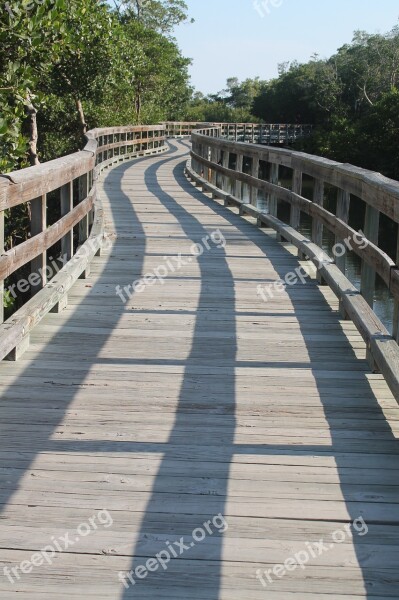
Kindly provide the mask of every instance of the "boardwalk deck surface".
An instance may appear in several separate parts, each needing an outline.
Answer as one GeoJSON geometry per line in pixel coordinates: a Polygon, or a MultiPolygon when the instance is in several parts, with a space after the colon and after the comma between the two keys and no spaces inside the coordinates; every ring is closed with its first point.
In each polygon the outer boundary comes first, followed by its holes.
{"type": "Polygon", "coordinates": [[[64,313],[48,315],[33,333],[30,348],[18,363],[0,363],[1,402],[0,471],[0,598],[35,600],[99,599],[206,600],[339,600],[399,598],[398,550],[399,546],[399,410],[382,377],[368,371],[364,345],[352,323],[339,320],[337,303],[330,290],[318,286],[313,280],[290,287],[265,303],[257,293],[257,285],[275,281],[299,265],[289,245],[278,244],[272,231],[256,229],[251,218],[244,219],[200,192],[185,179],[183,170],[188,150],[187,143],[173,142],[167,154],[124,164],[106,174],[100,185],[112,247],[93,261],[91,277],[75,284],[64,313]],[[134,293],[124,305],[114,288],[126,286],[169,261],[166,280],[134,293]],[[178,557],[146,575],[139,566],[173,546],[178,557]],[[62,550],[66,534],[73,543],[41,565],[32,565],[32,555],[57,542],[62,550]],[[263,577],[266,587],[256,577],[256,569],[267,570],[288,560],[285,570],[263,577]],[[131,585],[127,590],[117,573],[137,569],[131,585]],[[195,258],[192,243],[201,244],[205,252],[195,258]],[[14,584],[3,572],[3,567],[13,568],[14,584]],[[351,534],[344,526],[357,519],[356,525],[351,534]],[[179,252],[187,264],[177,265],[179,252]],[[302,569],[293,562],[304,561],[310,555],[302,569]]]}

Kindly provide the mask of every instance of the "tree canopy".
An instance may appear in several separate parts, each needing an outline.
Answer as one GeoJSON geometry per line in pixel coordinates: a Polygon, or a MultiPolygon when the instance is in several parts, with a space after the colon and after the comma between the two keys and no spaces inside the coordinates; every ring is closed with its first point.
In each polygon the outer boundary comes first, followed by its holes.
{"type": "Polygon", "coordinates": [[[343,46],[332,56],[325,59],[315,55],[306,63],[294,62],[279,64],[277,77],[268,81],[257,78],[240,81],[235,77],[228,78],[225,90],[208,96],[197,93],[193,96],[186,117],[207,121],[258,121],[272,123],[292,123],[315,124],[315,133],[311,139],[297,146],[298,148],[344,162],[352,162],[360,166],[382,172],[388,176],[399,179],[399,150],[397,144],[399,133],[399,26],[395,27],[386,34],[369,34],[363,31],[355,32],[352,42],[343,46]]]}
{"type": "Polygon", "coordinates": [[[8,0],[0,14],[0,171],[4,172],[52,158],[77,149],[81,143],[81,136],[89,127],[128,124],[176,118],[191,96],[188,75],[189,60],[184,58],[171,35],[175,26],[188,20],[186,3],[182,0],[124,0],[112,6],[100,0],[8,0]]]}

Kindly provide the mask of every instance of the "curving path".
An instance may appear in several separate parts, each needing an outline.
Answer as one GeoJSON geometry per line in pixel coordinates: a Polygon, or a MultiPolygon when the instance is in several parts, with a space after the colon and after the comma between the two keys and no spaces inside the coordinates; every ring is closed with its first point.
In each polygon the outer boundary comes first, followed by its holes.
{"type": "Polygon", "coordinates": [[[179,600],[341,600],[397,598],[399,545],[399,409],[381,376],[369,373],[362,339],[350,322],[339,320],[337,303],[331,291],[318,285],[313,278],[286,289],[265,303],[256,288],[274,281],[300,266],[290,245],[277,243],[273,231],[258,228],[193,187],[183,175],[189,144],[175,141],[167,154],[124,164],[108,172],[100,185],[111,243],[102,257],[95,258],[90,278],[76,283],[63,314],[49,314],[34,332],[30,348],[18,363],[0,363],[0,461],[0,599],[65,600],[73,598],[179,600]],[[149,279],[144,286],[128,287],[154,271],[166,276],[163,283],[149,279]],[[47,546],[47,560],[39,559],[37,553],[47,546]],[[132,571],[131,582],[122,574],[132,571]]]}

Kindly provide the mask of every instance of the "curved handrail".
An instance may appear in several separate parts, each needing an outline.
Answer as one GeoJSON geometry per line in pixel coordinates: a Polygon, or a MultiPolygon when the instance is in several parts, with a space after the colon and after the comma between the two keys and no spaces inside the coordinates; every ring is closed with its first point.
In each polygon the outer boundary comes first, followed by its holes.
{"type": "Polygon", "coordinates": [[[223,137],[236,141],[248,141],[252,143],[285,145],[291,144],[297,140],[310,136],[313,130],[313,125],[307,124],[290,124],[242,123],[220,123],[182,122],[164,122],[167,137],[189,137],[193,131],[206,129],[208,127],[218,127],[223,137]]]}
{"type": "Polygon", "coordinates": [[[284,148],[277,148],[231,141],[222,137],[222,128],[209,126],[192,133],[191,163],[186,168],[187,175],[215,197],[223,199],[226,205],[238,206],[241,214],[248,214],[256,218],[259,226],[265,225],[274,229],[280,237],[289,241],[297,247],[300,255],[308,257],[316,265],[320,278],[328,284],[340,300],[341,311],[344,317],[352,319],[366,343],[371,365],[382,372],[394,395],[399,401],[399,347],[397,343],[399,326],[399,267],[378,245],[378,229],[380,212],[399,224],[399,183],[374,172],[284,148]],[[345,240],[362,260],[362,279],[360,292],[346,277],[343,259],[334,260],[321,249],[323,228],[329,229],[337,241],[345,240]],[[395,322],[392,336],[373,311],[374,282],[376,273],[382,278],[395,299],[395,322]],[[364,232],[358,233],[348,224],[350,204],[352,194],[364,201],[366,206],[364,232]],[[325,183],[337,187],[337,210],[335,214],[323,206],[325,183]],[[292,190],[279,186],[279,168],[280,164],[293,170],[292,190]],[[301,211],[312,218],[312,234],[310,238],[299,232],[301,211]],[[304,174],[314,179],[313,200],[302,197],[302,183],[304,174]],[[283,201],[290,206],[290,223],[286,223],[277,217],[278,201],[283,201]],[[259,189],[269,197],[269,213],[257,206],[257,193],[259,189]],[[260,160],[269,165],[270,172],[269,181],[259,178],[260,160]],[[245,202],[242,197],[242,183],[249,185],[251,202],[245,202]],[[243,172],[244,159],[250,159],[250,174],[243,172]],[[223,182],[217,185],[217,173],[223,182]]]}
{"type": "Polygon", "coordinates": [[[38,165],[0,176],[0,213],[4,219],[4,211],[27,202],[31,203],[31,238],[0,256],[0,281],[4,287],[4,280],[24,265],[31,263],[32,275],[36,275],[35,284],[30,283],[35,295],[4,323],[0,324],[0,358],[17,359],[29,344],[29,333],[48,311],[60,311],[67,304],[67,293],[78,278],[88,274],[88,266],[95,255],[100,252],[104,239],[104,223],[101,202],[97,195],[96,182],[104,169],[121,161],[166,150],[164,125],[150,125],[92,129],[86,134],[86,146],[82,151],[38,165]],[[61,254],[67,263],[50,281],[46,281],[47,250],[61,240],[61,254]],[[61,217],[53,225],[47,227],[46,213],[47,209],[47,194],[60,189],[61,217]],[[74,251],[73,229],[79,227],[78,250],[74,251]]]}

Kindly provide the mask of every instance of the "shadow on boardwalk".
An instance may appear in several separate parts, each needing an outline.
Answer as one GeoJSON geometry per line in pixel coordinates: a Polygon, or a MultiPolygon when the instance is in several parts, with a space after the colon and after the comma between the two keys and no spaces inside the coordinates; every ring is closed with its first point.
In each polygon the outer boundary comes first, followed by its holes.
{"type": "MultiPolygon", "coordinates": [[[[146,542],[153,531],[152,539],[161,550],[166,542],[180,539],[219,513],[225,515],[232,455],[243,454],[273,456],[334,457],[349,518],[340,521],[331,520],[331,532],[362,515],[369,525],[370,533],[363,538],[354,537],[356,556],[364,576],[364,598],[397,597],[398,577],[395,573],[399,518],[397,482],[389,480],[389,473],[398,474],[398,446],[365,376],[360,376],[357,392],[349,399],[345,381],[332,371],[329,379],[319,366],[320,354],[311,339],[312,330],[296,290],[289,290],[324,411],[331,433],[331,446],[284,444],[234,445],[237,353],[237,331],[234,282],[224,249],[198,258],[201,277],[201,286],[191,349],[186,361],[172,433],[162,449],[156,444],[104,441],[61,441],[52,439],[93,364],[101,363],[100,353],[126,309],[117,298],[106,316],[107,335],[100,337],[85,350],[85,358],[62,370],[59,363],[52,361],[51,350],[44,349],[12,385],[12,399],[8,399],[6,389],[0,407],[2,426],[1,455],[6,466],[13,465],[12,472],[2,479],[1,499],[3,515],[7,515],[7,504],[18,490],[22,479],[40,453],[62,454],[161,452],[163,457],[147,505],[131,567],[142,565],[152,554],[146,551],[146,542]],[[195,437],[190,444],[193,454],[184,458],[190,462],[191,479],[187,477],[187,486],[165,493],[167,483],[185,449],[181,442],[187,437],[187,429],[195,430],[195,437]],[[209,297],[216,297],[222,281],[224,286],[223,323],[228,344],[221,338],[204,335],[209,329],[209,311],[220,310],[220,306],[210,304],[209,297]],[[215,413],[224,415],[223,439],[209,426],[209,402],[214,401],[215,413]],[[209,463],[217,464],[217,493],[211,494],[209,463]],[[207,376],[206,369],[210,366],[223,368],[223,375],[207,376]],[[219,405],[215,389],[223,388],[223,409],[219,405]],[[16,436],[20,430],[26,431],[24,440],[16,436]],[[41,409],[45,411],[46,420],[40,416],[41,409]],[[370,419],[370,430],[363,424],[370,419]]],[[[223,536],[215,532],[211,539],[204,542],[205,555],[199,547],[188,551],[182,560],[172,561],[167,571],[156,574],[124,591],[115,579],[115,594],[109,598],[167,600],[190,600],[191,593],[198,600],[219,600],[221,591],[223,536]]],[[[181,226],[185,235],[192,241],[199,241],[210,231],[160,186],[157,180],[161,168],[177,158],[172,144],[172,155],[160,157],[155,164],[149,161],[145,176],[149,189],[181,226]]],[[[112,190],[124,206],[126,222],[134,226],[137,233],[133,241],[136,261],[129,274],[127,284],[142,276],[146,248],[145,233],[129,197],[123,192],[123,178],[131,163],[112,170],[112,190]]],[[[195,192],[183,175],[184,157],[174,169],[174,178],[183,190],[250,239],[253,226],[206,197],[195,192]]],[[[118,269],[118,249],[127,245],[122,236],[87,298],[97,294],[109,282],[107,274],[118,269]]],[[[46,519],[46,498],[33,491],[26,507],[20,508],[27,520],[46,519]]],[[[95,318],[83,301],[57,335],[58,342],[69,336],[68,328],[76,319],[95,318]]],[[[341,590],[345,585],[338,570],[331,568],[331,578],[341,590]]],[[[317,583],[320,593],[330,593],[334,600],[340,594],[334,589],[325,592],[323,577],[317,583]]],[[[256,235],[252,240],[266,254],[266,247],[256,235]]],[[[10,366],[2,364],[0,374],[5,377],[10,366]]],[[[304,367],[308,364],[299,357],[295,368],[304,367]]],[[[252,364],[256,378],[256,367],[268,364],[261,362],[252,364]]],[[[342,340],[350,353],[350,346],[342,332],[342,340]]],[[[307,510],[308,499],[297,505],[307,510]]],[[[302,510],[298,507],[298,524],[303,518],[302,510]]],[[[295,589],[299,584],[292,580],[293,592],[304,593],[295,589]]],[[[314,288],[315,299],[321,298],[321,293],[314,288]]],[[[309,520],[324,520],[316,514],[309,520]]],[[[246,514],[250,518],[258,518],[258,514],[246,514]]],[[[281,270],[278,274],[283,277],[287,271],[281,270]]],[[[290,586],[289,580],[280,584],[290,586]]]]}
{"type": "MultiPolygon", "coordinates": [[[[353,593],[365,598],[395,597],[399,582],[395,567],[398,556],[397,536],[399,532],[399,487],[392,485],[389,473],[398,474],[398,444],[372,391],[365,373],[357,371],[357,389],[350,398],[347,388],[347,379],[339,377],[345,366],[339,358],[326,376],[319,348],[311,339],[314,332],[305,304],[297,290],[288,288],[289,297],[295,311],[309,360],[290,364],[294,368],[309,368],[309,361],[331,437],[331,445],[268,444],[253,446],[234,446],[235,368],[241,364],[236,360],[237,341],[222,349],[209,339],[206,365],[217,366],[222,350],[227,363],[225,377],[225,393],[232,401],[225,417],[227,436],[217,448],[221,459],[220,479],[224,481],[224,487],[213,500],[213,514],[225,511],[230,462],[234,454],[257,454],[265,456],[330,457],[335,461],[347,515],[333,518],[328,510],[322,514],[329,501],[322,502],[318,513],[311,514],[312,501],[298,499],[298,512],[290,517],[297,520],[300,529],[304,511],[310,520],[331,522],[331,534],[361,517],[367,522],[369,534],[361,537],[354,533],[353,542],[357,562],[363,574],[363,586],[349,580],[345,582],[336,568],[324,569],[314,584],[321,594],[332,594],[333,598],[353,593]]],[[[145,535],[150,525],[151,515],[159,509],[159,498],[168,474],[173,469],[174,449],[186,427],[190,406],[206,394],[213,398],[208,376],[203,376],[198,388],[194,391],[191,379],[192,367],[204,364],[201,351],[204,342],[201,333],[207,323],[209,285],[214,286],[211,291],[216,292],[220,284],[216,277],[209,282],[208,269],[212,268],[212,261],[204,257],[200,262],[202,285],[191,352],[185,366],[185,375],[173,430],[152,491],[141,533],[145,535]]],[[[147,584],[156,595],[156,585],[160,586],[159,597],[185,597],[172,591],[174,586],[186,588],[188,598],[191,585],[199,585],[204,593],[196,593],[195,597],[213,600],[220,598],[222,539],[219,545],[213,545],[208,559],[213,561],[212,571],[208,574],[209,565],[205,562],[197,568],[195,581],[189,562],[186,568],[173,565],[159,579],[155,577],[140,589],[136,585],[124,593],[124,600],[148,597],[147,584]]],[[[206,467],[202,468],[202,461],[211,461],[216,440],[208,428],[198,425],[194,446],[201,440],[201,454],[191,456],[193,473],[204,479],[204,496],[197,495],[195,509],[199,526],[202,518],[210,518],[206,467]],[[211,450],[208,457],[205,446],[209,443],[211,450]]],[[[191,240],[198,241],[206,232],[202,225],[156,183],[156,175],[162,164],[149,168],[146,175],[148,187],[175,217],[191,240]]],[[[198,195],[184,177],[184,161],[174,168],[175,179],[187,194],[222,217],[255,243],[266,255],[266,249],[257,236],[252,236],[253,226],[206,197],[198,195]]],[[[225,257],[222,252],[218,259],[219,271],[231,299],[224,307],[228,337],[236,341],[236,317],[234,297],[234,283],[225,257]]],[[[273,592],[298,593],[300,597],[311,589],[305,575],[301,581],[275,582],[273,592]]],[[[174,500],[174,510],[182,519],[193,512],[192,497],[178,494],[174,500]]],[[[176,529],[175,519],[159,529],[160,539],[172,539],[178,534],[190,536],[188,528],[176,529]]],[[[288,267],[277,271],[283,278],[296,262],[291,254],[276,243],[288,260],[288,267]]],[[[355,357],[352,349],[342,331],[340,343],[344,345],[343,355],[355,357]]],[[[320,291],[313,285],[314,300],[327,306],[320,291]]],[[[136,559],[132,566],[133,570],[144,561],[136,559]]],[[[288,367],[287,363],[273,363],[274,367],[288,367]]],[[[250,505],[247,516],[257,518],[258,514],[250,514],[250,505]]],[[[140,556],[141,552],[138,546],[135,553],[140,556]]],[[[302,543],[317,541],[304,539],[302,543]]]]}

